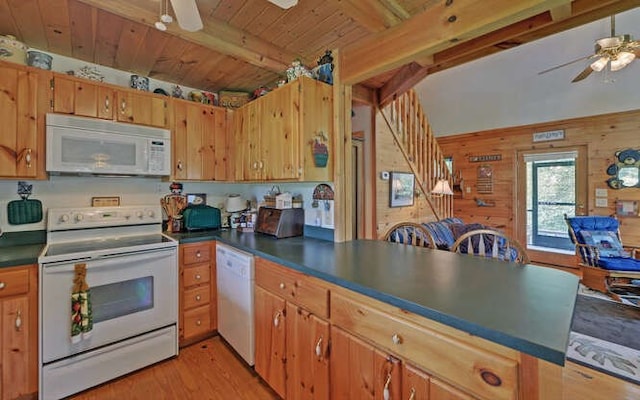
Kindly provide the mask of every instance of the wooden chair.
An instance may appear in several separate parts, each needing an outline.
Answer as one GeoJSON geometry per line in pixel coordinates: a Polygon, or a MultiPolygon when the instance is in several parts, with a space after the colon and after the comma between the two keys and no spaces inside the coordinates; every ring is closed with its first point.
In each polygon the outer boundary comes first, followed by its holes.
{"type": "Polygon", "coordinates": [[[436,249],[435,241],[429,232],[421,224],[409,222],[401,222],[391,227],[384,236],[383,240],[403,244],[436,249]]]}
{"type": "Polygon", "coordinates": [[[488,257],[504,261],[510,261],[525,264],[529,263],[529,258],[523,246],[514,239],[510,238],[501,232],[489,229],[478,229],[462,234],[453,244],[451,251],[463,254],[488,257]]]}
{"type": "Polygon", "coordinates": [[[633,296],[640,292],[640,287],[634,283],[640,280],[640,259],[636,259],[640,252],[640,248],[623,245],[619,230],[619,223],[615,217],[605,216],[582,216],[570,217],[565,216],[570,238],[575,245],[576,255],[579,259],[579,265],[582,275],[581,283],[590,288],[607,294],[618,300],[628,294],[633,296]],[[585,237],[592,238],[596,232],[601,233],[611,232],[605,239],[597,243],[587,243],[585,237]],[[623,256],[616,257],[615,248],[628,252],[623,256]],[[604,247],[602,242],[610,242],[604,247]],[[611,246],[614,250],[609,250],[611,246]]]}

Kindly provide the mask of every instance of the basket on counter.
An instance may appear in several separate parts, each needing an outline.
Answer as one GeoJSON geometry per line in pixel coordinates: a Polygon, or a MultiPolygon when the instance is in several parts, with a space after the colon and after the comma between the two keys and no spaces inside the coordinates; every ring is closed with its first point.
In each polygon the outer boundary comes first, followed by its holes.
{"type": "Polygon", "coordinates": [[[279,187],[277,186],[273,186],[270,191],[265,194],[264,197],[265,206],[275,208],[276,206],[276,196],[282,193],[279,187]]]}

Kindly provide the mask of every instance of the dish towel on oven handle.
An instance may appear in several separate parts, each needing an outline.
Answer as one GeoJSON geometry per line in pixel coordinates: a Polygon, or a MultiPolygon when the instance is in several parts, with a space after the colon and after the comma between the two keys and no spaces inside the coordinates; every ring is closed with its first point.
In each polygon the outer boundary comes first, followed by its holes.
{"type": "Polygon", "coordinates": [[[86,263],[80,263],[75,265],[75,271],[71,296],[71,341],[75,344],[90,337],[93,326],[91,302],[91,293],[86,280],[86,263]]]}

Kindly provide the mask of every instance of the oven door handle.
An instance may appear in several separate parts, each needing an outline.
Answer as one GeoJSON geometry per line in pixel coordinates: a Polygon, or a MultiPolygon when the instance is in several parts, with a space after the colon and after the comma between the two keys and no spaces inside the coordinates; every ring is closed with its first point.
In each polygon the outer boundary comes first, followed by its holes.
{"type": "Polygon", "coordinates": [[[126,258],[126,262],[130,263],[143,260],[147,261],[155,259],[159,259],[175,255],[175,248],[164,248],[160,249],[156,249],[139,251],[127,253],[110,254],[83,259],[69,260],[43,264],[43,273],[58,273],[71,272],[75,270],[75,265],[79,263],[87,263],[87,269],[106,268],[121,265],[123,258],[126,258]]]}

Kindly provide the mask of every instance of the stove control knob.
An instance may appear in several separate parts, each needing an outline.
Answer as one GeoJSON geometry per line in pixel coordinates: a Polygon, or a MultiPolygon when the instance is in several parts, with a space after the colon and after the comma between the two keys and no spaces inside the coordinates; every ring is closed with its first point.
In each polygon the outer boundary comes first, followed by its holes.
{"type": "Polygon", "coordinates": [[[83,214],[76,214],[75,216],[75,220],[76,222],[80,222],[82,221],[84,217],[83,214]]]}
{"type": "Polygon", "coordinates": [[[136,216],[140,219],[144,218],[142,217],[144,216],[142,211],[136,211],[136,216]]]}
{"type": "Polygon", "coordinates": [[[65,223],[69,221],[69,216],[66,214],[61,214],[59,218],[59,223],[65,223]]]}

